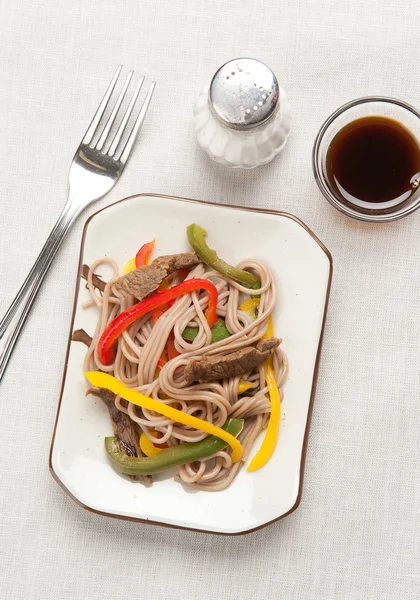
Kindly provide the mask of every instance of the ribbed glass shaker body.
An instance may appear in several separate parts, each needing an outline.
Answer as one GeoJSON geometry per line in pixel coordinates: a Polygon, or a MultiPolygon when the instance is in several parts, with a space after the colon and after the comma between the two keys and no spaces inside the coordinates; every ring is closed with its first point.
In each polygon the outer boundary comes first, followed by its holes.
{"type": "Polygon", "coordinates": [[[196,102],[194,109],[195,125],[198,142],[213,160],[225,166],[236,168],[251,168],[270,162],[285,146],[291,128],[291,110],[284,91],[280,86],[274,74],[266,65],[254,59],[240,58],[228,62],[216,72],[210,84],[203,89],[196,102]]]}

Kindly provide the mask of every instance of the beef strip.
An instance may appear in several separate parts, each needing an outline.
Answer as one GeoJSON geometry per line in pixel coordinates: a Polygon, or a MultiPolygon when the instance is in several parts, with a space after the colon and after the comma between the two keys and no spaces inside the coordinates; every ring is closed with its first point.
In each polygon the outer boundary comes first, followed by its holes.
{"type": "Polygon", "coordinates": [[[84,344],[89,348],[92,342],[92,337],[83,329],[79,329],[74,331],[71,338],[72,341],[80,342],[84,344]]]}
{"type": "Polygon", "coordinates": [[[200,361],[193,360],[185,367],[184,376],[189,385],[196,381],[203,383],[225,379],[243,375],[251,371],[269,357],[282,341],[274,338],[260,340],[255,346],[246,347],[223,356],[219,356],[204,358],[200,361]]]}
{"type": "MultiPolygon", "coordinates": [[[[94,273],[92,277],[92,282],[93,286],[100,290],[102,293],[105,289],[106,283],[99,276],[94,273]]],[[[82,268],[81,277],[87,281],[88,279],[88,274],[90,269],[88,265],[84,264],[83,263],[82,268]]]]}
{"type": "Polygon", "coordinates": [[[182,254],[162,256],[157,258],[149,265],[142,266],[119,278],[118,282],[123,289],[127,291],[140,301],[155,291],[166,277],[176,271],[184,269],[191,269],[201,262],[200,258],[194,253],[180,253],[182,254]]]}
{"type": "Polygon", "coordinates": [[[161,268],[152,267],[152,265],[149,265],[138,268],[119,278],[118,282],[124,290],[128,292],[139,300],[141,300],[156,290],[166,276],[166,271],[161,268]]]}
{"type": "MultiPolygon", "coordinates": [[[[112,424],[114,435],[118,438],[121,451],[130,456],[137,457],[141,457],[142,453],[139,446],[139,441],[140,431],[136,423],[132,421],[128,415],[118,409],[115,404],[115,394],[109,390],[102,388],[89,388],[86,394],[92,394],[100,397],[108,409],[112,424]]],[[[147,483],[152,483],[152,476],[130,476],[131,478],[143,481],[147,483]]]]}
{"type": "Polygon", "coordinates": [[[202,262],[196,253],[192,252],[183,253],[172,255],[165,255],[158,257],[152,262],[150,266],[156,266],[162,268],[166,270],[168,275],[178,270],[190,269],[198,264],[202,262]]]}

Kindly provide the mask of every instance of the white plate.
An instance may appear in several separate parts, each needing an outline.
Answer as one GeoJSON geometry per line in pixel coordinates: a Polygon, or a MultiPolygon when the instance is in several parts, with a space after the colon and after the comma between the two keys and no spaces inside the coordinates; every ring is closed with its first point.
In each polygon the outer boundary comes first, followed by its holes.
{"type": "MultiPolygon", "coordinates": [[[[170,197],[151,195],[137,195],[107,207],[91,216],[85,225],[79,267],[105,255],[112,256],[122,268],[140,245],[152,237],[156,238],[155,254],[169,254],[188,250],[185,227],[194,221],[207,229],[209,243],[227,262],[236,263],[245,258],[254,257],[265,261],[277,275],[278,301],[274,315],[275,333],[284,340],[282,345],[290,361],[289,375],[285,384],[280,436],[274,455],[267,465],[252,474],[242,469],[229,489],[219,492],[191,491],[164,475],[150,487],[127,480],[116,473],[108,463],[103,438],[112,433],[108,412],[99,399],[84,395],[87,385],[81,372],[85,348],[81,343],[69,343],[57,416],[50,457],[50,468],[54,477],[67,493],[84,508],[107,515],[217,533],[236,534],[252,531],[284,516],[298,507],[301,493],[305,452],[332,272],[331,254],[307,227],[293,216],[282,213],[224,206],[170,197]]],[[[83,309],[80,304],[89,295],[78,277],[71,331],[83,327],[89,334],[95,330],[96,309],[83,309]]]]}

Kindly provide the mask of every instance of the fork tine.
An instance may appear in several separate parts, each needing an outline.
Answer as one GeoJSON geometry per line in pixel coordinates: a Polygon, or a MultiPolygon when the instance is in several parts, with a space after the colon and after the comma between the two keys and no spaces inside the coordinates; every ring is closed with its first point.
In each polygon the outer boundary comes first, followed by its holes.
{"type": "Polygon", "coordinates": [[[117,115],[119,109],[124,98],[134,72],[130,71],[127,77],[121,92],[116,103],[112,112],[108,119],[108,120],[98,141],[96,146],[97,150],[101,150],[103,147],[110,130],[114,122],[117,115]]]}
{"type": "Polygon", "coordinates": [[[82,141],[82,144],[90,144],[97,127],[105,111],[119,76],[123,65],[119,65],[104,96],[86,133],[82,141]]]}
{"type": "Polygon", "coordinates": [[[142,76],[130,102],[122,121],[116,133],[108,151],[109,156],[113,156],[115,152],[123,134],[126,126],[131,114],[138,96],[143,84],[146,77],[142,76]]]}
{"type": "Polygon", "coordinates": [[[119,159],[124,165],[127,161],[132,149],[139,131],[143,123],[149,106],[153,95],[154,90],[156,86],[156,82],[152,82],[151,86],[144,101],[139,114],[135,123],[131,131],[130,135],[120,156],[119,159]]]}

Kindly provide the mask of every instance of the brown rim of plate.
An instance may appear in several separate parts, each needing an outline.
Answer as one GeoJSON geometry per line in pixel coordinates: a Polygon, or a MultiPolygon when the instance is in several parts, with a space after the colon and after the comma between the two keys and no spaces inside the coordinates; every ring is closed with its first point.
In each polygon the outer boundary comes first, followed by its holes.
{"type": "Polygon", "coordinates": [[[281,211],[224,204],[163,194],[149,193],[141,193],[129,196],[106,206],[93,213],[86,221],[83,230],[79,258],[79,262],[72,315],[59,400],[49,455],[49,469],[52,476],[69,497],[80,506],[88,511],[102,516],[177,529],[217,535],[235,536],[248,534],[259,530],[287,516],[296,510],[301,502],[307,447],[319,368],[320,357],[330,293],[333,268],[333,261],[331,253],[307,225],[294,215],[281,211]],[[281,216],[288,218],[296,222],[306,230],[325,253],[330,263],[329,277],[325,299],[324,312],[317,352],[312,383],[310,399],[302,448],[299,481],[299,487],[296,502],[290,510],[270,521],[252,529],[232,533],[212,531],[176,525],[134,517],[113,514],[95,509],[86,505],[74,496],[67,488],[55,472],[52,463],[52,455],[66,376],[76,309],[80,284],[80,276],[83,259],[84,244],[88,225],[93,217],[112,206],[139,197],[157,197],[218,207],[222,207],[281,216]]]}

